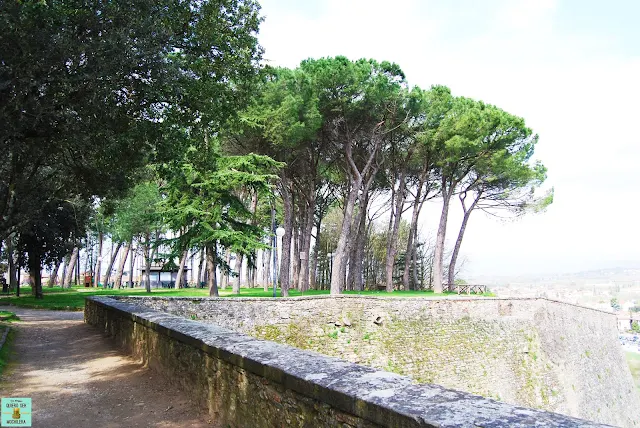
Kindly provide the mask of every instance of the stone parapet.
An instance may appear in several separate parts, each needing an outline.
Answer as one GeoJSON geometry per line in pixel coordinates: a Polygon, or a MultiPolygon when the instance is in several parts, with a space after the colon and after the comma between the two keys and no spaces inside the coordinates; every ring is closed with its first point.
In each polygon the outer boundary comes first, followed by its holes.
{"type": "Polygon", "coordinates": [[[411,378],[281,344],[259,339],[212,324],[207,324],[106,297],[88,297],[85,306],[85,321],[112,337],[124,349],[173,381],[191,395],[197,405],[208,412],[218,426],[268,427],[279,426],[304,427],[327,426],[362,427],[586,427],[605,426],[557,414],[516,406],[430,384],[414,384],[411,378]]]}

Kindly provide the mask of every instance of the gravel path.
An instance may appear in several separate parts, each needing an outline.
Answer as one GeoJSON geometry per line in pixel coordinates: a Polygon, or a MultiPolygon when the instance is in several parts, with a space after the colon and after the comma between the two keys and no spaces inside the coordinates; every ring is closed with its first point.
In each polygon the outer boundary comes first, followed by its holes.
{"type": "Polygon", "coordinates": [[[204,427],[212,425],[190,403],[182,392],[175,389],[164,379],[132,359],[120,353],[114,345],[88,325],[83,323],[83,312],[47,311],[11,308],[22,320],[11,324],[18,333],[13,345],[15,352],[11,363],[0,382],[0,395],[4,397],[31,397],[33,409],[33,427],[69,428],[80,427],[204,427]]]}

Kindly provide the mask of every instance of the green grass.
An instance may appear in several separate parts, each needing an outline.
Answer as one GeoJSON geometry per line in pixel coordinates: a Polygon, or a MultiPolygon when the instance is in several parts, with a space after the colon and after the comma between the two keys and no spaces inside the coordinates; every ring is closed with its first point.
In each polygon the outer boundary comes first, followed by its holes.
{"type": "MultiPolygon", "coordinates": [[[[151,294],[146,293],[143,288],[125,289],[110,289],[75,287],[68,289],[57,287],[43,289],[44,299],[38,300],[31,296],[31,289],[27,287],[21,287],[21,297],[9,296],[0,297],[0,305],[11,305],[28,308],[37,308],[55,310],[83,310],[85,297],[95,295],[122,295],[143,296],[147,295],[162,296],[208,297],[208,289],[153,289],[151,294]]],[[[414,297],[430,297],[448,295],[455,295],[455,293],[436,294],[431,291],[396,291],[389,293],[382,291],[364,291],[360,292],[346,291],[345,294],[355,294],[373,296],[409,298],[414,297]]],[[[221,297],[273,297],[273,288],[266,292],[261,288],[242,288],[239,295],[233,295],[230,287],[219,291],[221,297]]],[[[310,290],[304,293],[294,290],[290,290],[290,296],[329,295],[329,290],[310,290]]],[[[485,296],[493,295],[486,292],[485,296]]]]}
{"type": "Polygon", "coordinates": [[[15,321],[19,320],[19,317],[16,316],[15,313],[8,311],[0,310],[0,321],[8,322],[15,321]]]}
{"type": "MultiPolygon", "coordinates": [[[[6,341],[2,347],[0,351],[0,376],[1,376],[9,360],[11,349],[11,347],[15,333],[12,329],[8,334],[6,341]]],[[[0,324],[0,339],[4,333],[4,326],[0,324]]]]}
{"type": "Polygon", "coordinates": [[[638,390],[640,391],[640,354],[632,352],[625,352],[627,361],[629,365],[630,369],[638,390]]]}

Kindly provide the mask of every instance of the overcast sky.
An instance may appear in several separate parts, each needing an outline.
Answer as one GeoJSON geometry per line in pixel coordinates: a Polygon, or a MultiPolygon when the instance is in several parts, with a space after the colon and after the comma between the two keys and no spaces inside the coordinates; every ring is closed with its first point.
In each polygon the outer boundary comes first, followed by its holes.
{"type": "MultiPolygon", "coordinates": [[[[362,57],[397,62],[405,72],[409,84],[427,88],[433,84],[445,84],[456,94],[483,100],[524,118],[540,139],[534,156],[548,166],[548,185],[555,187],[555,202],[544,214],[532,215],[514,222],[500,222],[477,212],[471,217],[462,249],[466,275],[508,275],[569,272],[610,267],[640,260],[640,234],[636,222],[640,215],[638,166],[640,162],[640,24],[640,0],[393,0],[260,0],[265,18],[259,37],[269,64],[294,67],[304,58],[343,55],[355,60],[362,57]]],[[[422,219],[423,234],[436,228],[439,202],[432,205],[422,219]]],[[[455,238],[460,217],[459,203],[454,199],[447,238],[452,243],[455,238]]]]}

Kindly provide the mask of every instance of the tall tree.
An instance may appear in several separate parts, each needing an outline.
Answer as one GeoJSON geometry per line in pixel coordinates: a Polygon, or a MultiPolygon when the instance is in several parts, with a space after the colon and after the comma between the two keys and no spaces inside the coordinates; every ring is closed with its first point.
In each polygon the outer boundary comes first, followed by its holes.
{"type": "Polygon", "coordinates": [[[46,2],[21,2],[5,1],[0,3],[0,49],[2,56],[0,67],[0,139],[0,175],[4,178],[0,183],[0,240],[29,224],[49,202],[76,196],[87,201],[96,196],[109,197],[122,192],[132,185],[135,170],[152,158],[169,158],[182,150],[161,136],[167,135],[166,128],[177,123],[188,124],[201,115],[192,112],[206,110],[210,116],[237,106],[239,100],[246,98],[250,88],[245,84],[256,75],[261,51],[256,38],[259,22],[259,6],[251,0],[124,2],[95,2],[51,0],[46,2]]]}
{"type": "Polygon", "coordinates": [[[42,265],[51,267],[64,257],[72,248],[75,234],[84,234],[84,222],[79,223],[73,208],[70,203],[62,202],[52,202],[47,206],[42,208],[39,217],[32,220],[21,228],[17,245],[20,264],[28,267],[30,275],[34,281],[32,285],[32,292],[35,298],[39,299],[43,298],[41,278],[42,265]]]}
{"type": "MultiPolygon", "coordinates": [[[[126,196],[114,203],[115,207],[111,222],[113,230],[117,230],[118,239],[128,243],[132,248],[134,240],[142,245],[144,256],[145,287],[150,293],[150,272],[155,235],[158,230],[164,229],[164,220],[159,211],[159,205],[161,201],[158,185],[156,181],[152,179],[152,171],[147,174],[148,179],[135,186],[126,196]]],[[[136,257],[132,254],[131,261],[136,257]]],[[[132,270],[129,278],[133,277],[132,270]]]]}
{"type": "Polygon", "coordinates": [[[259,94],[242,115],[238,128],[232,134],[232,140],[242,153],[253,152],[261,153],[287,165],[281,169],[278,189],[283,205],[283,225],[285,232],[283,239],[281,264],[280,268],[281,292],[284,297],[289,291],[291,251],[294,224],[302,225],[301,239],[293,242],[300,247],[293,258],[294,266],[302,267],[302,274],[298,276],[301,284],[293,284],[306,289],[308,285],[309,268],[307,255],[310,249],[312,223],[294,220],[296,209],[308,219],[313,216],[317,183],[317,168],[324,145],[318,134],[322,122],[318,109],[318,100],[312,76],[300,68],[293,70],[277,68],[268,70],[265,81],[261,84],[259,94]],[[305,253],[300,261],[300,253],[305,253]]]}
{"type": "Polygon", "coordinates": [[[71,284],[76,266],[77,263],[79,263],[78,258],[79,260],[79,249],[77,246],[73,248],[64,280],[63,285],[64,288],[69,288],[71,284]]]}
{"type": "Polygon", "coordinates": [[[303,70],[313,76],[319,99],[319,110],[323,119],[323,133],[333,145],[337,158],[342,160],[341,165],[348,182],[347,196],[344,205],[344,216],[340,235],[335,253],[331,283],[331,294],[339,294],[345,287],[345,278],[349,253],[348,243],[355,228],[353,224],[355,209],[359,199],[364,200],[364,194],[368,193],[379,166],[380,153],[386,133],[396,125],[393,120],[400,103],[400,96],[404,83],[404,75],[397,65],[386,62],[379,63],[372,60],[360,60],[353,62],[343,57],[308,60],[300,64],[303,70]]]}
{"type": "Polygon", "coordinates": [[[463,210],[463,217],[448,267],[448,283],[453,284],[455,280],[456,265],[465,231],[472,211],[480,210],[492,215],[501,215],[501,211],[509,216],[518,217],[530,212],[541,212],[553,202],[553,190],[539,196],[536,191],[546,180],[546,168],[539,161],[530,165],[529,160],[533,154],[537,136],[532,136],[530,130],[524,126],[522,119],[513,117],[500,111],[500,130],[504,138],[520,139],[519,143],[511,144],[509,150],[502,150],[495,152],[484,162],[479,162],[466,179],[458,196],[463,210]]]}
{"type": "MultiPolygon", "coordinates": [[[[449,108],[442,118],[433,136],[433,141],[436,148],[440,153],[438,164],[440,179],[440,195],[442,199],[442,209],[437,231],[435,247],[434,282],[434,291],[440,294],[443,290],[444,268],[444,249],[450,203],[452,196],[456,193],[458,186],[482,156],[486,156],[493,151],[499,149],[499,144],[494,144],[494,139],[486,134],[485,111],[487,107],[484,103],[461,97],[452,98],[445,105],[449,108]]],[[[449,98],[445,93],[445,102],[449,98]]]]}
{"type": "MultiPolygon", "coordinates": [[[[120,261],[117,268],[115,281],[114,288],[122,288],[122,281],[123,273],[125,268],[126,262],[130,252],[132,252],[132,245],[131,241],[127,241],[125,245],[124,250],[120,257],[120,261]]],[[[133,257],[133,253],[130,257],[134,258],[133,257]]]]}
{"type": "Polygon", "coordinates": [[[263,230],[251,223],[251,212],[242,199],[238,197],[238,191],[243,188],[258,192],[270,192],[271,183],[276,177],[273,173],[281,165],[267,157],[256,155],[234,156],[225,156],[220,153],[218,141],[206,137],[198,148],[194,146],[185,153],[182,158],[164,169],[163,173],[166,178],[166,185],[162,187],[165,195],[163,213],[174,228],[179,225],[189,225],[188,229],[176,240],[176,244],[183,248],[202,246],[206,248],[209,294],[214,297],[218,295],[217,284],[214,280],[216,267],[220,266],[224,269],[228,269],[218,255],[219,248],[229,249],[238,254],[248,255],[265,245],[262,242],[263,230]]]}

